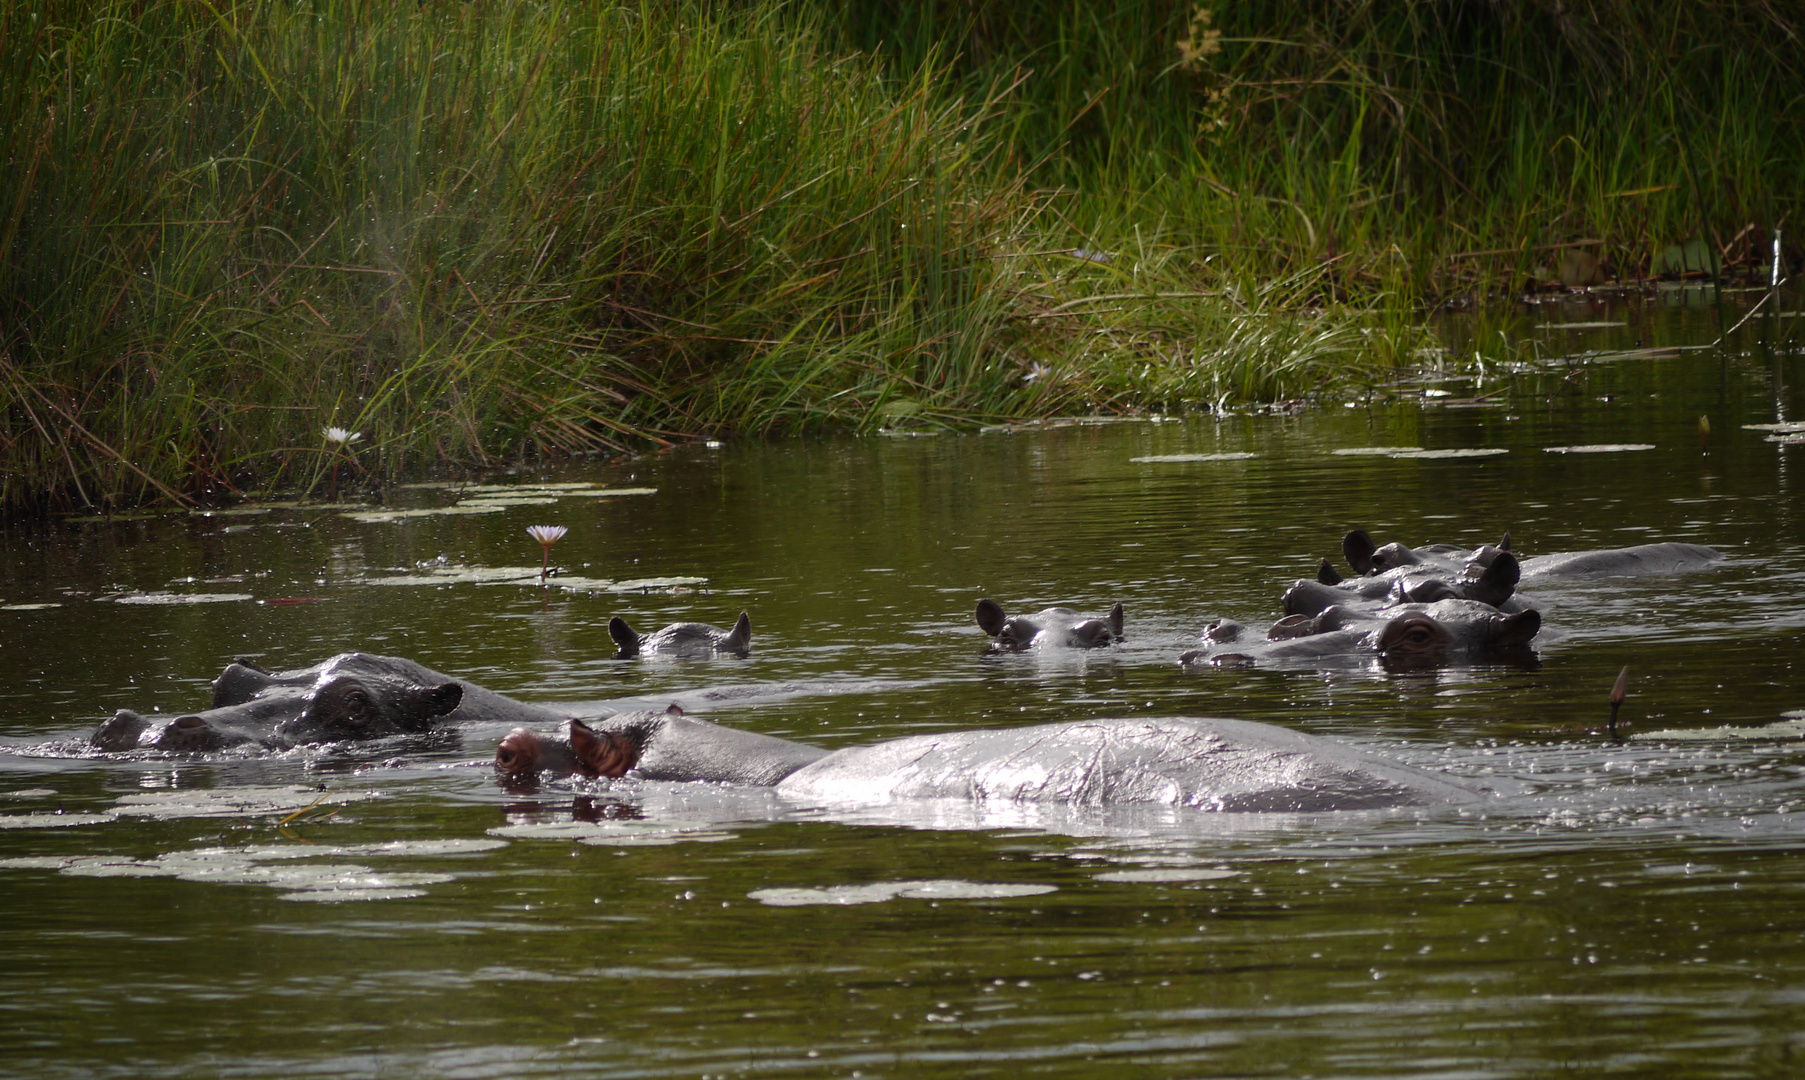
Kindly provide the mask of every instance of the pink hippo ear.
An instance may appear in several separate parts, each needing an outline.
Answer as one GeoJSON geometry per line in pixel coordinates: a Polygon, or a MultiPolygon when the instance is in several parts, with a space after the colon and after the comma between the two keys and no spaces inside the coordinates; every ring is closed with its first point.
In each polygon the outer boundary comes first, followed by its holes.
{"type": "Polygon", "coordinates": [[[623,776],[637,764],[639,756],[639,745],[626,735],[612,732],[599,732],[578,720],[572,720],[570,727],[570,746],[578,764],[578,770],[589,776],[616,778],[623,776]]]}
{"type": "Polygon", "coordinates": [[[672,702],[665,711],[666,715],[674,717],[682,717],[686,715],[684,711],[678,703],[672,702]]]}

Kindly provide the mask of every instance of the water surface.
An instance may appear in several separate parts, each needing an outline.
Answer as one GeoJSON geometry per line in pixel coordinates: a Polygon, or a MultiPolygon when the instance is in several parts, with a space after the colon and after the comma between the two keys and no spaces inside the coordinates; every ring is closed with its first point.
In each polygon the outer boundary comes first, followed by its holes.
{"type": "MultiPolygon", "coordinates": [[[[12,528],[0,534],[0,921],[0,1073],[39,1076],[1040,1076],[1249,1074],[1345,1076],[1790,1075],[1805,1049],[1801,741],[1805,561],[1796,478],[1804,452],[1742,427],[1798,417],[1801,366],[1783,325],[1757,318],[1715,349],[1650,351],[1717,340],[1743,308],[1676,294],[1628,308],[1555,303],[1525,313],[1512,333],[1545,343],[1533,370],[1414,382],[1300,414],[1051,425],[1007,432],[705,447],[493,478],[547,502],[378,522],[319,507],[12,528]],[[237,757],[81,756],[78,744],[113,709],[192,711],[232,657],[297,667],[351,647],[401,656],[582,715],[675,700],[708,719],[835,747],[936,730],[1115,716],[1220,715],[1280,724],[1467,777],[1520,780],[1530,793],[1477,808],[1271,817],[1143,808],[1104,814],[1021,808],[796,809],[763,791],[622,781],[504,792],[487,767],[499,729],[336,752],[237,757]],[[1594,581],[1530,594],[1546,615],[1535,664],[1391,674],[1373,662],[1273,670],[1184,669],[1175,660],[1210,620],[1272,621],[1282,592],[1358,524],[1382,541],[1480,543],[1510,531],[1521,555],[1676,539],[1720,548],[1724,566],[1681,578],[1594,581]],[[987,657],[971,612],[982,595],[1015,608],[1126,606],[1128,641],[1104,652],[987,657]],[[618,613],[644,629],[686,618],[727,625],[743,607],[755,620],[752,657],[693,663],[613,662],[605,623],[618,613]],[[539,562],[529,524],[569,526],[553,552],[566,584],[464,580],[539,562]],[[1627,743],[1603,735],[1608,687],[1628,665],[1627,743]],[[1488,456],[1337,454],[1378,447],[1507,452],[1488,456]],[[654,491],[602,497],[545,483],[654,491]],[[1550,453],[1609,443],[1651,449],[1550,453]]],[[[391,492],[390,509],[445,507],[473,493],[430,487],[391,492]]]]}

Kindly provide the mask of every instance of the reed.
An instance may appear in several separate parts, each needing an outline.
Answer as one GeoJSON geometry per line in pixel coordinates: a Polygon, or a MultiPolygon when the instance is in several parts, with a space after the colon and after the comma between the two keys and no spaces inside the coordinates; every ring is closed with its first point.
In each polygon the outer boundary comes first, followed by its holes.
{"type": "Polygon", "coordinates": [[[1086,231],[1115,235],[1153,221],[1226,264],[1273,279],[1322,266],[1336,292],[1388,293],[1398,303],[1491,294],[1553,279],[1568,244],[1600,257],[1607,275],[1629,278],[1660,272],[1667,246],[1701,238],[1729,265],[1756,262],[1756,239],[1799,214],[1805,159],[1800,103],[1805,94],[1804,23],[1784,5],[1711,0],[1652,7],[1623,0],[1369,3],[1345,0],[1227,3],[1186,0],[1028,0],[915,6],[893,0],[825,0],[847,42],[890,56],[901,71],[932,55],[957,55],[956,71],[972,86],[1026,74],[1009,118],[1012,158],[1032,167],[1030,182],[1072,193],[1068,217],[1086,231]]]}
{"type": "Polygon", "coordinates": [[[996,341],[1014,300],[996,277],[1026,220],[1027,202],[990,167],[989,101],[936,94],[931,65],[898,83],[868,58],[830,54],[808,22],[780,9],[720,12],[697,4],[380,4],[359,0],[125,3],[36,0],[0,12],[1,122],[8,168],[0,179],[0,370],[10,401],[0,432],[5,507],[202,501],[287,483],[318,491],[345,455],[321,433],[330,425],[363,432],[354,462],[375,477],[431,461],[479,464],[532,454],[615,450],[698,430],[774,432],[828,424],[858,430],[904,414],[1006,416],[1018,407],[1019,378],[996,341]]]}

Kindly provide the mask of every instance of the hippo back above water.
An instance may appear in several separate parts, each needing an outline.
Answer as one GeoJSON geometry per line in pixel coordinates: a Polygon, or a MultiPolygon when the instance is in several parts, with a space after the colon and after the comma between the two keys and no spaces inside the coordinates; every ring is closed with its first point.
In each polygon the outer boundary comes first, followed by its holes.
{"type": "Polygon", "coordinates": [[[873,804],[908,799],[961,799],[979,801],[1052,802],[1082,806],[1145,804],[1240,812],[1314,812],[1465,803],[1487,798],[1486,792],[1457,780],[1380,758],[1339,743],[1265,724],[1225,719],[1178,717],[1154,719],[1110,719],[917,736],[833,752],[787,776],[777,788],[788,799],[834,804],[873,804]]]}
{"type": "Polygon", "coordinates": [[[542,774],[680,781],[721,781],[772,787],[786,799],[813,805],[868,805],[911,800],[956,800],[1084,806],[1148,804],[1215,811],[1308,812],[1464,803],[1489,797],[1481,787],[1371,755],[1340,743],[1254,722],[1200,718],[1110,719],[916,736],[834,751],[690,719],[676,712],[622,714],[591,726],[572,720],[564,737],[547,737],[517,728],[499,746],[495,764],[505,784],[532,782],[542,774]]]}

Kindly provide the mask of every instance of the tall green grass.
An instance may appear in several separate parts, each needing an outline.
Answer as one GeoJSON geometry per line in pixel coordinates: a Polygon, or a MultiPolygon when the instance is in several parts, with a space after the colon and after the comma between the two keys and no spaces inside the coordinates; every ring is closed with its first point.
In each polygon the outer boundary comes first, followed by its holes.
{"type": "Polygon", "coordinates": [[[0,123],[7,166],[0,181],[0,367],[9,403],[0,432],[1,503],[114,505],[151,497],[194,500],[286,481],[317,488],[328,476],[430,461],[477,463],[530,453],[618,448],[679,432],[873,426],[900,415],[1007,414],[1017,405],[1020,372],[999,339],[1012,297],[996,280],[1030,207],[992,168],[984,102],[933,93],[931,66],[907,80],[884,79],[872,59],[828,53],[807,23],[777,9],[719,13],[695,4],[513,3],[394,5],[353,0],[38,1],[10,5],[0,17],[0,123]],[[338,451],[321,434],[331,425],[365,436],[338,451]]]}
{"type": "Polygon", "coordinates": [[[1798,17],[1774,3],[1368,1],[980,0],[922,5],[888,0],[425,0],[19,0],[0,11],[0,510],[204,501],[288,484],[319,493],[430,463],[477,465],[547,453],[611,452],[687,435],[956,424],[1078,410],[1197,408],[1306,397],[1336,382],[1382,379],[1426,344],[1414,318],[1430,301],[1546,283],[1570,251],[1593,253],[1619,278],[1659,271],[1666,246],[1688,242],[1733,266],[1799,217],[1805,171],[1798,17]],[[322,434],[334,426],[363,436],[340,446],[322,434]]]}
{"type": "Polygon", "coordinates": [[[1753,261],[1776,225],[1800,223],[1805,177],[1805,19],[1789,5],[1731,0],[1652,5],[1617,0],[1457,2],[1453,0],[1255,0],[999,0],[921,5],[892,0],[825,0],[847,42],[890,57],[902,72],[933,54],[952,55],[968,88],[1025,75],[1009,115],[1010,153],[1039,185],[1072,193],[1067,217],[1099,246],[1119,245],[1148,224],[1249,271],[1277,279],[1319,266],[1329,296],[1384,293],[1403,300],[1495,292],[1551,279],[1569,243],[1602,257],[1606,271],[1627,278],[1661,270],[1657,256],[1670,244],[1702,238],[1729,263],[1753,261]]]}

